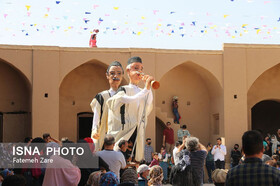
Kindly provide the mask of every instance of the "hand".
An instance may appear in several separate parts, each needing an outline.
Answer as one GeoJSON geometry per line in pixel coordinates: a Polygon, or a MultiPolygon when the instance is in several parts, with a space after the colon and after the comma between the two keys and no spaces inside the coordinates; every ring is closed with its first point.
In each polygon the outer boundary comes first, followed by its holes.
{"type": "Polygon", "coordinates": [[[151,83],[154,79],[154,77],[148,75],[144,75],[142,79],[144,81],[146,81],[145,87],[148,91],[149,89],[150,91],[151,83]]]}
{"type": "Polygon", "coordinates": [[[101,138],[99,137],[101,136],[97,133],[94,133],[92,136],[92,138],[97,139],[101,138]]]}
{"type": "Polygon", "coordinates": [[[163,143],[162,146],[165,147],[165,143],[163,143]]]}
{"type": "Polygon", "coordinates": [[[127,161],[130,162],[132,159],[132,157],[129,157],[127,161]]]}
{"type": "Polygon", "coordinates": [[[199,142],[198,146],[198,150],[201,150],[201,144],[199,142]]]}

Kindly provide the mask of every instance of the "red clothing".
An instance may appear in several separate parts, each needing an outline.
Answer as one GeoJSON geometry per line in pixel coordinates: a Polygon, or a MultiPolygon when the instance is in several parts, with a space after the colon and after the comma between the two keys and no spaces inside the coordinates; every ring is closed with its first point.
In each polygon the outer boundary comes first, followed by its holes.
{"type": "Polygon", "coordinates": [[[97,47],[96,42],[98,41],[95,39],[93,39],[93,35],[91,35],[89,43],[90,48],[91,47],[97,47]]]}
{"type": "Polygon", "coordinates": [[[159,161],[155,159],[153,159],[149,166],[150,167],[154,166],[155,165],[159,165],[159,161]]]}
{"type": "Polygon", "coordinates": [[[165,142],[169,144],[174,144],[174,132],[172,128],[168,129],[170,128],[166,128],[165,130],[164,128],[163,134],[165,137],[165,142]]]}

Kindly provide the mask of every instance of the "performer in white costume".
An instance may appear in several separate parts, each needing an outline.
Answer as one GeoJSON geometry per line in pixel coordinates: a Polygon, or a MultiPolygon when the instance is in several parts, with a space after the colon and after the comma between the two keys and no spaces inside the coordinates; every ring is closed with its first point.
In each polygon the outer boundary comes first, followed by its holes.
{"type": "Polygon", "coordinates": [[[106,104],[106,102],[109,98],[115,94],[118,89],[123,77],[124,71],[121,64],[117,61],[113,61],[109,66],[106,73],[106,76],[108,80],[110,85],[110,89],[108,90],[103,91],[97,94],[90,104],[91,107],[94,114],[93,119],[91,137],[92,137],[95,144],[95,148],[97,151],[102,149],[103,144],[104,140],[103,140],[107,131],[108,127],[107,123],[108,121],[108,108],[106,104]]]}
{"type": "Polygon", "coordinates": [[[145,130],[147,123],[147,117],[152,109],[152,105],[153,97],[151,89],[151,81],[155,80],[152,76],[146,75],[142,75],[143,68],[142,61],[140,57],[133,57],[128,60],[128,64],[126,68],[127,73],[130,81],[129,85],[122,86],[114,96],[108,99],[107,103],[108,107],[108,134],[115,136],[116,144],[114,150],[117,150],[119,141],[124,139],[129,140],[132,136],[132,135],[137,133],[135,142],[136,144],[136,162],[144,159],[145,134],[145,130]],[[138,85],[141,80],[146,81],[144,89],[139,88],[138,85]]]}

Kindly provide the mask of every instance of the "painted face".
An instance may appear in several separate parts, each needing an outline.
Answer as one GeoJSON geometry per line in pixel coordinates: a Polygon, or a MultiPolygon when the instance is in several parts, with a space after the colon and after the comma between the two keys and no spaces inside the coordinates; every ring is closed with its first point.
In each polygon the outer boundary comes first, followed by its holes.
{"type": "Polygon", "coordinates": [[[132,83],[137,84],[142,80],[142,76],[141,74],[143,71],[143,67],[142,63],[136,62],[135,62],[130,65],[130,69],[127,70],[128,75],[132,83]]]}
{"type": "Polygon", "coordinates": [[[119,66],[111,66],[108,73],[107,72],[106,76],[109,81],[110,86],[112,87],[113,86],[117,86],[117,88],[120,84],[122,80],[123,75],[122,68],[119,66]]]}

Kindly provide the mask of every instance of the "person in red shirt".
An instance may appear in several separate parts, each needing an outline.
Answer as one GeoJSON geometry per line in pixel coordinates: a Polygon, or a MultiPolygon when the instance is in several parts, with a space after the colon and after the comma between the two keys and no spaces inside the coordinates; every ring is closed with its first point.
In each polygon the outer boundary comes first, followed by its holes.
{"type": "Polygon", "coordinates": [[[153,159],[149,166],[149,167],[153,167],[155,165],[159,165],[159,159],[158,154],[156,151],[153,155],[153,159]]]}
{"type": "Polygon", "coordinates": [[[97,47],[97,38],[96,40],[97,35],[99,32],[99,30],[98,29],[94,29],[93,32],[93,33],[90,38],[89,42],[89,46],[92,48],[93,47],[97,47]]]}
{"type": "Polygon", "coordinates": [[[96,45],[97,41],[96,38],[96,34],[92,34],[90,38],[89,45],[91,47],[97,47],[97,43],[96,45]]]}
{"type": "Polygon", "coordinates": [[[171,123],[169,122],[166,123],[167,128],[165,130],[164,128],[163,135],[163,145],[166,149],[166,152],[170,154],[172,154],[172,151],[174,147],[174,131],[171,127],[171,123]]]}

